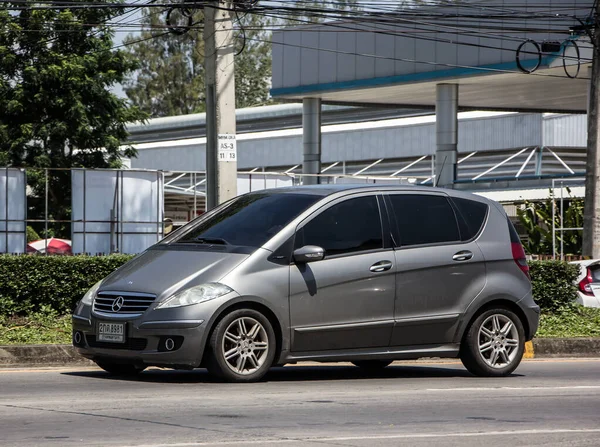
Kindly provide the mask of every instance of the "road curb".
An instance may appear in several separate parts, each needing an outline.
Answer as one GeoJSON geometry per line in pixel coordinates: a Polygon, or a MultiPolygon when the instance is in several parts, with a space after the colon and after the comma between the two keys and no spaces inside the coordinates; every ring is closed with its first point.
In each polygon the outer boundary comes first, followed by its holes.
{"type": "Polygon", "coordinates": [[[73,346],[69,345],[6,345],[0,347],[0,367],[46,366],[73,365],[89,365],[93,363],[79,355],[73,346]]]}
{"type": "Polygon", "coordinates": [[[533,357],[538,358],[567,357],[585,357],[589,358],[596,357],[600,357],[600,338],[541,338],[533,340],[533,357]]]}
{"type": "MultiPolygon", "coordinates": [[[[93,365],[91,361],[80,356],[72,345],[7,345],[0,347],[0,368],[7,367],[48,366],[75,365],[93,365]]],[[[540,338],[527,343],[524,358],[582,357],[589,358],[600,357],[600,338],[540,338]]]]}

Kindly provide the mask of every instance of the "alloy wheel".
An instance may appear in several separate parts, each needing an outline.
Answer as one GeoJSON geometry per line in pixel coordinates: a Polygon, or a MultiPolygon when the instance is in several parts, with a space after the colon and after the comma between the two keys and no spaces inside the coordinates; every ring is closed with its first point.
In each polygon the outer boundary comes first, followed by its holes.
{"type": "Polygon", "coordinates": [[[234,372],[241,375],[249,375],[254,373],[261,368],[268,356],[269,350],[269,344],[267,332],[261,323],[255,319],[250,317],[245,316],[233,320],[228,326],[223,336],[221,345],[222,353],[228,367],[234,372]]]}
{"type": "Polygon", "coordinates": [[[519,350],[519,336],[517,328],[513,321],[508,316],[501,314],[494,314],[486,318],[480,327],[478,337],[478,347],[480,355],[486,364],[493,368],[499,369],[504,368],[512,363],[515,359],[519,350]]]}

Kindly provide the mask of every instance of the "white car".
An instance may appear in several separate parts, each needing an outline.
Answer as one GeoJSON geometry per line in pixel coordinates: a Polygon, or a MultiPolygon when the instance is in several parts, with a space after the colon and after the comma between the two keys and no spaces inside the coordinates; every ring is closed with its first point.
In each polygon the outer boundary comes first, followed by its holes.
{"type": "Polygon", "coordinates": [[[580,304],[586,307],[600,307],[600,259],[596,259],[594,260],[574,261],[570,263],[573,264],[580,265],[580,272],[577,281],[578,296],[577,301],[580,304]]]}

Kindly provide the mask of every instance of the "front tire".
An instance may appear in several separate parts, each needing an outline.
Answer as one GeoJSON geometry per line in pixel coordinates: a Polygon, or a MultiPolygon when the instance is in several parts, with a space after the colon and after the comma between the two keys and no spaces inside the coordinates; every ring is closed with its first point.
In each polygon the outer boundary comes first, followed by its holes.
{"type": "Polygon", "coordinates": [[[96,363],[100,368],[113,375],[120,376],[135,376],[142,372],[145,368],[145,367],[132,364],[121,364],[104,361],[96,361],[96,363]]]}
{"type": "Polygon", "coordinates": [[[273,363],[276,353],[276,337],[270,321],[261,313],[252,309],[241,309],[232,312],[224,317],[216,326],[209,341],[210,349],[210,355],[207,366],[210,373],[228,382],[251,382],[260,380],[266,373],[273,363]]]}
{"type": "Polygon", "coordinates": [[[485,377],[501,377],[510,375],[519,365],[523,356],[525,344],[525,338],[523,324],[517,315],[509,309],[500,307],[487,310],[477,317],[468,328],[461,345],[460,352],[460,357],[463,364],[472,374],[485,377]]]}

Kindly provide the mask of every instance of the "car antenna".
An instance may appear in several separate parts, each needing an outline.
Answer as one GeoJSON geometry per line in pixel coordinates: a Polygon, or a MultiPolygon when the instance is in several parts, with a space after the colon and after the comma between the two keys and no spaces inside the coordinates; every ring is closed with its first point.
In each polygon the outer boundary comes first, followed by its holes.
{"type": "MultiPolygon", "coordinates": [[[[440,170],[439,173],[441,174],[443,171],[447,157],[448,156],[445,156],[440,170]]],[[[437,187],[439,182],[440,176],[442,175],[437,175],[439,176],[436,176],[434,187],[437,187]]]]}

